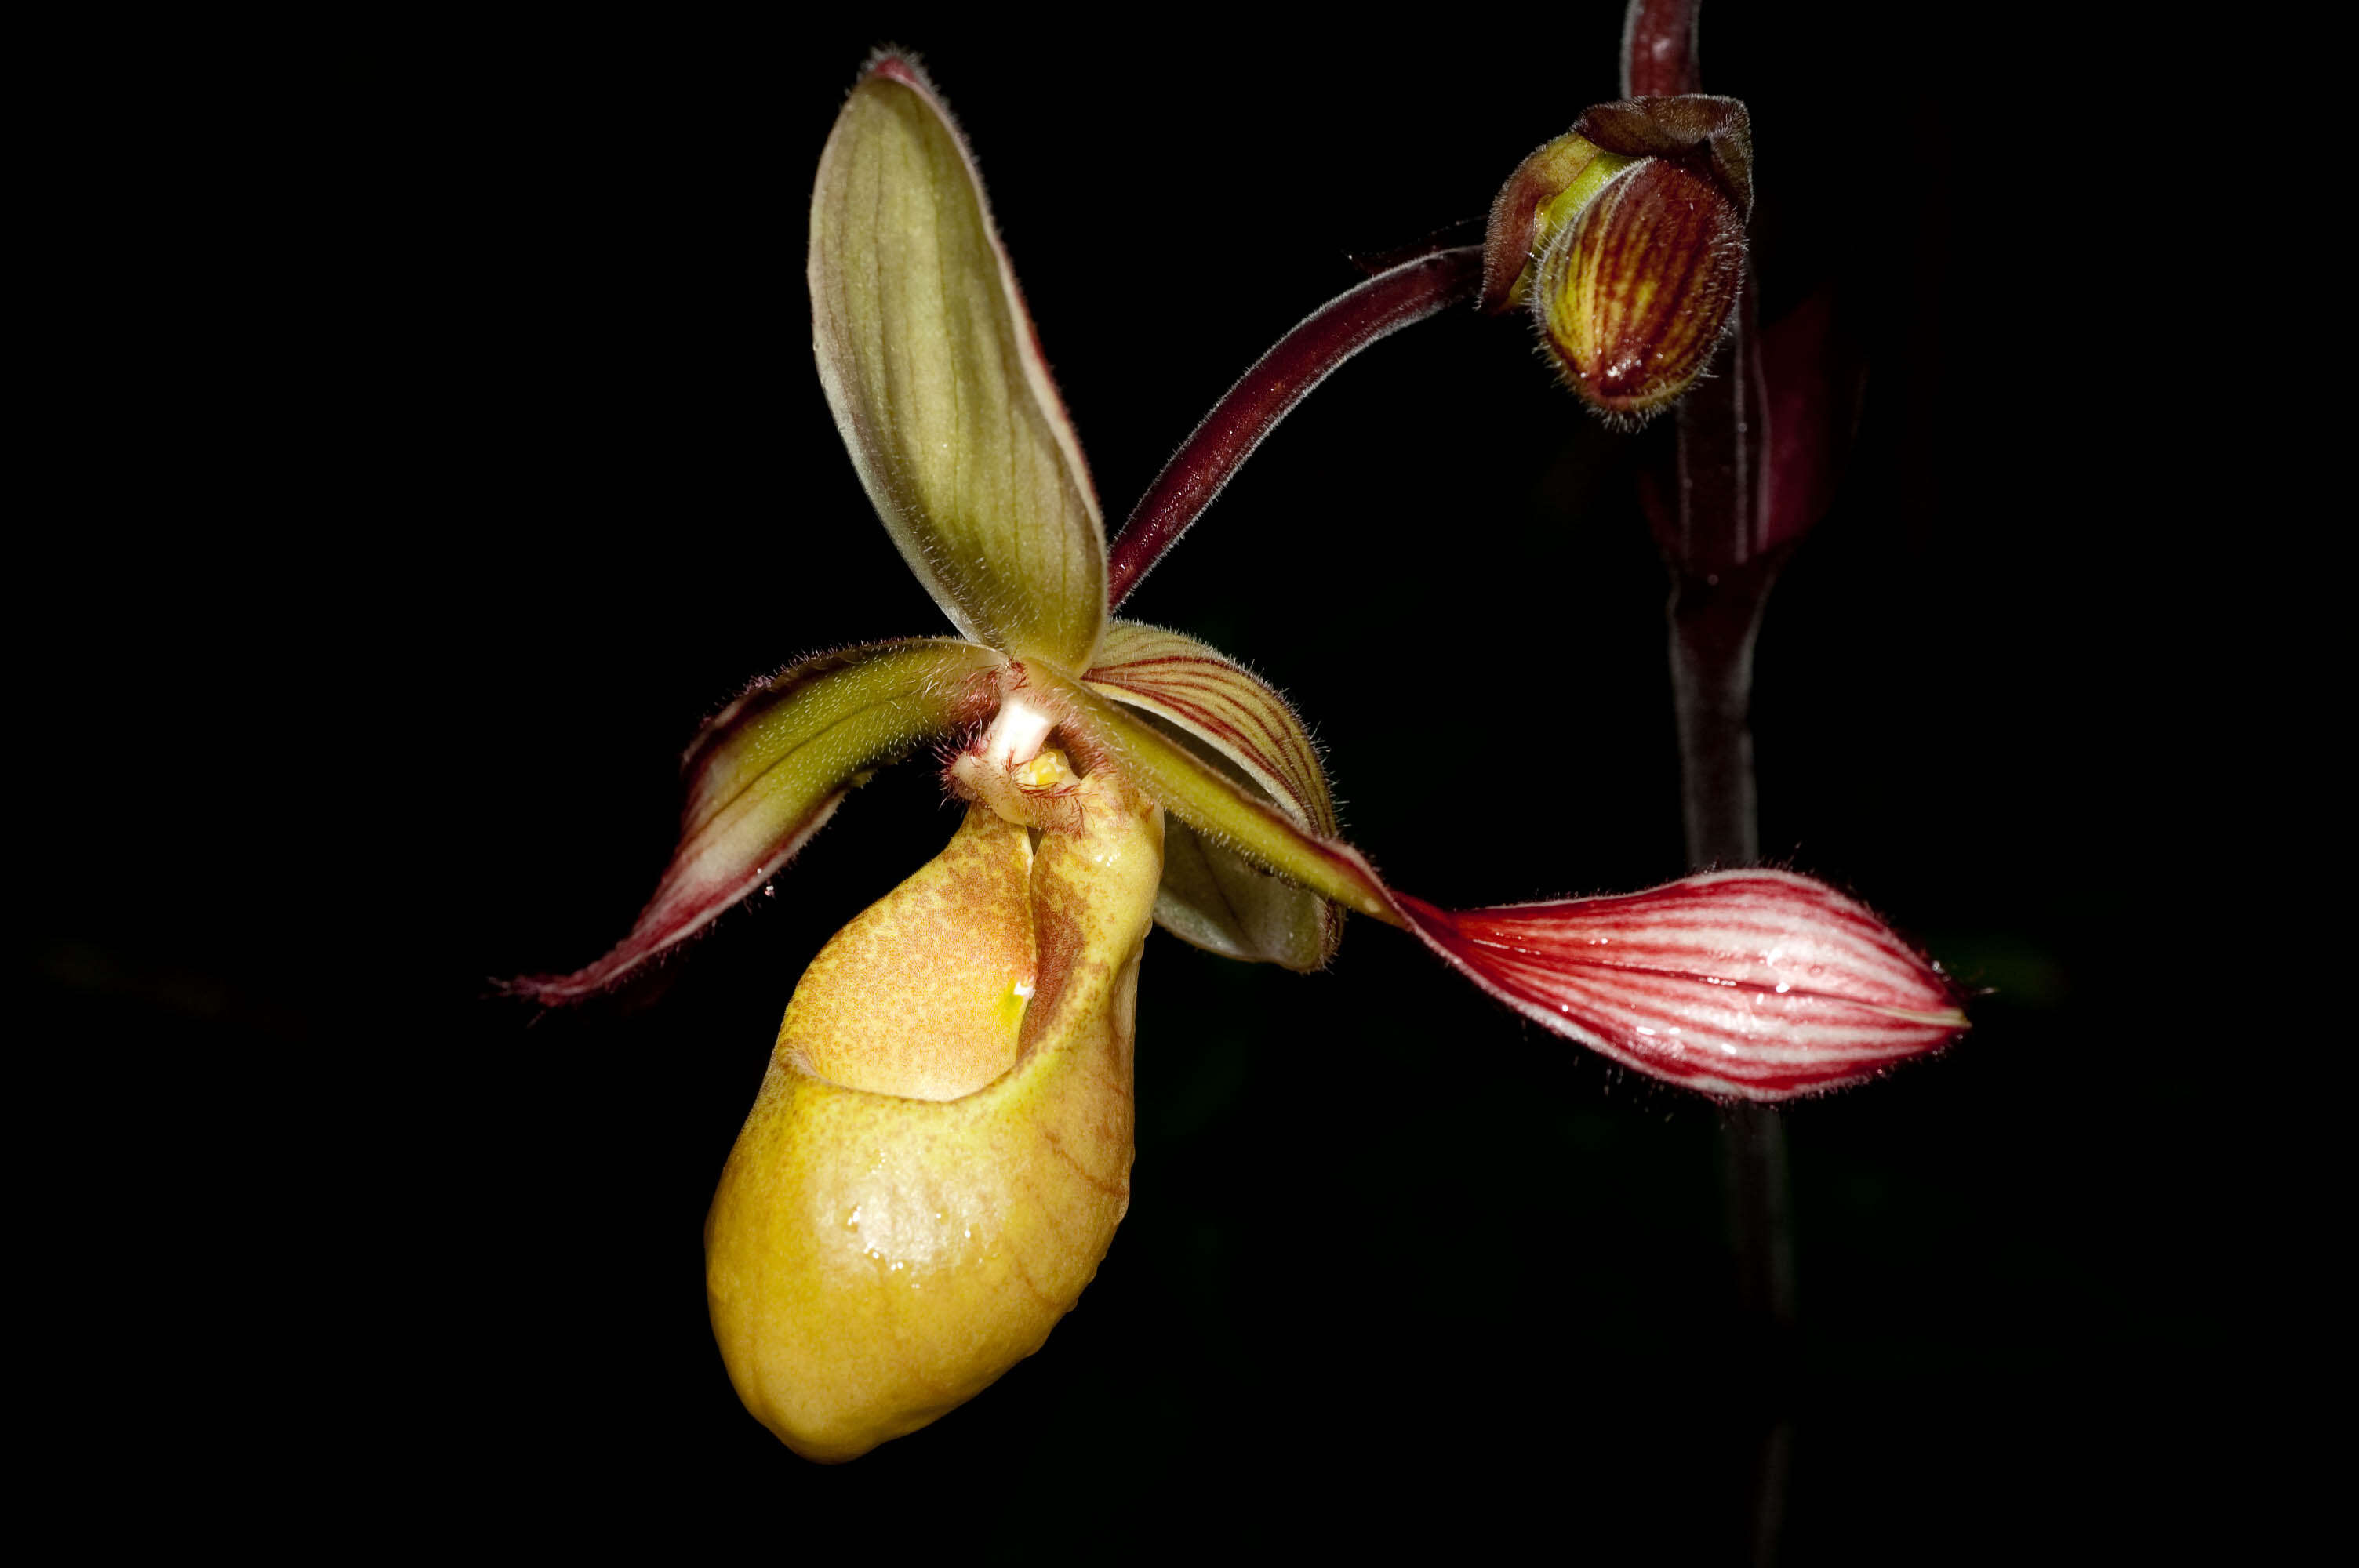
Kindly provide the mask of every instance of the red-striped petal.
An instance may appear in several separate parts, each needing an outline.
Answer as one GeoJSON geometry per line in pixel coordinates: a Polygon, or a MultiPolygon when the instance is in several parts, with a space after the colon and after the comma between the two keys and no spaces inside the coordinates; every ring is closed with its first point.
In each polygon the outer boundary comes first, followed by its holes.
{"type": "MultiPolygon", "coordinates": [[[[1266,683],[1207,645],[1185,635],[1117,620],[1108,626],[1097,664],[1084,677],[1093,690],[1150,714],[1234,767],[1237,782],[1279,809],[1309,834],[1332,838],[1338,829],[1332,797],[1317,747],[1288,703],[1266,683]]],[[[1341,935],[1342,912],[1319,895],[1266,871],[1176,816],[1166,827],[1165,883],[1156,909],[1158,924],[1186,940],[1228,957],[1277,963],[1299,970],[1318,969],[1332,957],[1341,935]]]]}
{"type": "Polygon", "coordinates": [[[1554,1032],[1577,1039],[1636,1071],[1714,1097],[1772,1101],[1863,1082],[1902,1060],[1942,1048],[1968,1026],[1955,989],[1864,906],[1809,878],[1773,870],[1708,872],[1639,893],[1459,912],[1445,911],[1402,893],[1392,898],[1429,945],[1484,989],[1554,1032]]]}
{"type": "Polygon", "coordinates": [[[1332,798],[1318,749],[1289,704],[1266,682],[1195,638],[1136,622],[1111,622],[1097,662],[1085,676],[1090,685],[1118,700],[1155,712],[1209,742],[1243,769],[1306,829],[1331,837],[1337,829],[1332,798]]]}

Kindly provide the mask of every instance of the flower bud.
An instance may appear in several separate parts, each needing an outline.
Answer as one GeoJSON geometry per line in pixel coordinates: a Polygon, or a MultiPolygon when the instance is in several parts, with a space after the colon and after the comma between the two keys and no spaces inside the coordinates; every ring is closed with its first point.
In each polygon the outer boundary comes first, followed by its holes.
{"type": "Polygon", "coordinates": [[[1038,1348],[1094,1274],[1127,1205],[1133,1129],[1132,1064],[1136,974],[1161,870],[1162,809],[1103,767],[1075,784],[1082,808],[1077,831],[1032,832],[977,804],[944,853],[844,928],[810,965],[789,1004],[760,1095],[725,1167],[706,1226],[709,1300],[715,1338],[747,1410],[803,1456],[843,1461],[938,1419],[1038,1348]]]}
{"type": "Polygon", "coordinates": [[[1675,401],[1706,368],[1724,331],[1743,285],[1745,224],[1751,203],[1749,122],[1744,106],[1734,100],[1694,96],[1630,100],[1592,107],[1571,130],[1527,157],[1495,201],[1486,244],[1484,305],[1494,310],[1525,301],[1555,362],[1574,392],[1608,416],[1643,418],[1675,401]]]}

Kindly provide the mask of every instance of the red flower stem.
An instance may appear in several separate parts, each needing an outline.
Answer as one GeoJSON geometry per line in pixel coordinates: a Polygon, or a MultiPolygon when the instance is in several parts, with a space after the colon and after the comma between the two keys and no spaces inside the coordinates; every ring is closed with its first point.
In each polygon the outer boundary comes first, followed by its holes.
{"type": "Polygon", "coordinates": [[[1623,97],[1673,97],[1701,92],[1696,44],[1699,0],[1632,0],[1626,12],[1624,48],[1623,97]]]}
{"type": "MultiPolygon", "coordinates": [[[[1682,802],[1690,860],[1694,868],[1746,866],[1758,860],[1758,829],[1749,714],[1754,645],[1778,558],[1755,560],[1709,579],[1675,568],[1669,608],[1671,668],[1681,757],[1682,802]]],[[[1736,1271],[1737,1311],[1744,1327],[1734,1363],[1752,1380],[1754,1434],[1745,1511],[1752,1562],[1773,1562],[1782,1518],[1790,1451],[1796,1283],[1788,1158],[1783,1118],[1775,1107],[1739,1101],[1723,1109],[1723,1129],[1728,1220],[1736,1271]]]]}
{"type": "Polygon", "coordinates": [[[1778,561],[1757,559],[1709,576],[1675,568],[1669,613],[1674,697],[1681,759],[1682,807],[1689,860],[1693,869],[1740,868],[1758,863],[1759,855],[1756,783],[1749,719],[1755,641],[1778,561]]]}
{"type": "Polygon", "coordinates": [[[1366,280],[1313,312],[1261,357],[1226,393],[1158,474],[1125,524],[1111,551],[1108,579],[1109,605],[1117,607],[1203,512],[1266,436],[1321,382],[1364,348],[1407,326],[1473,298],[1480,283],[1482,246],[1444,249],[1411,259],[1366,280]]]}
{"type": "MultiPolygon", "coordinates": [[[[1750,720],[1754,647],[1766,601],[1785,552],[1756,555],[1764,486],[1754,468],[1769,458],[1757,381],[1757,336],[1748,297],[1717,368],[1680,409],[1680,545],[1671,560],[1670,658],[1681,758],[1683,818],[1691,866],[1741,867],[1757,862],[1760,846],[1750,720]]],[[[1757,1401],[1745,1516],[1750,1561],[1772,1563],[1778,1550],[1792,1442],[1796,1278],[1789,1165],[1783,1119],[1774,1108],[1742,1102],[1727,1108],[1723,1124],[1730,1226],[1745,1343],[1738,1365],[1753,1368],[1757,1401]]],[[[1697,43],[1700,0],[1630,0],[1625,20],[1623,83],[1625,96],[1669,96],[1701,92],[1697,43]]]]}

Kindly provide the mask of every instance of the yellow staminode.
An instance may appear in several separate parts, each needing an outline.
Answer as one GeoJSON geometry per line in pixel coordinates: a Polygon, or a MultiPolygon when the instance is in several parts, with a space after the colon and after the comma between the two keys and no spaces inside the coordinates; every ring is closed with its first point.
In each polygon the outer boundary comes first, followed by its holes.
{"type": "Polygon", "coordinates": [[[1060,788],[1073,779],[1073,772],[1063,754],[1053,748],[1044,748],[1031,762],[1017,765],[1012,771],[1018,786],[1027,791],[1043,792],[1060,788]]]}

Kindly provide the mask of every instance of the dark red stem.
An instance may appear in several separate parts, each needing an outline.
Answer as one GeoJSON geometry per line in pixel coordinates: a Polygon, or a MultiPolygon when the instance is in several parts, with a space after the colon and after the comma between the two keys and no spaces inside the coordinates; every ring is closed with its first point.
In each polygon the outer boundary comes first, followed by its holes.
{"type": "Polygon", "coordinates": [[[1690,869],[1739,868],[1758,863],[1759,854],[1756,784],[1749,720],[1754,645],[1777,561],[1759,560],[1712,575],[1675,570],[1669,611],[1671,665],[1681,762],[1683,818],[1690,869]]]}
{"type": "Polygon", "coordinates": [[[1358,351],[1391,333],[1473,297],[1481,281],[1481,245],[1441,250],[1402,263],[1362,283],[1312,313],[1277,342],[1231,387],[1162,470],[1131,514],[1110,551],[1108,603],[1116,608],[1204,511],[1265,437],[1315,387],[1358,351]]]}
{"type": "MultiPolygon", "coordinates": [[[[1653,497],[1651,519],[1671,570],[1670,655],[1682,765],[1682,803],[1690,860],[1695,867],[1749,864],[1759,856],[1750,718],[1754,643],[1784,553],[1766,514],[1774,478],[1763,470],[1773,453],[1750,268],[1744,297],[1712,375],[1701,382],[1678,410],[1679,458],[1673,495],[1653,497]]],[[[1756,1400],[1749,1442],[1745,1556],[1760,1564],[1777,1556],[1792,1441],[1796,1278],[1788,1160],[1783,1118],[1770,1107],[1743,1104],[1730,1108],[1723,1120],[1729,1216],[1745,1338],[1735,1364],[1747,1368],[1756,1400]]],[[[1625,20],[1622,88],[1626,98],[1676,96],[1702,91],[1696,48],[1700,0],[1630,0],[1625,20]]]]}
{"type": "MultiPolygon", "coordinates": [[[[1681,760],[1682,806],[1690,865],[1730,867],[1757,862],[1759,849],[1755,772],[1749,722],[1755,644],[1767,599],[1787,551],[1749,552],[1759,536],[1760,463],[1769,445],[1745,416],[1754,346],[1748,311],[1740,311],[1738,329],[1715,367],[1680,409],[1677,519],[1680,544],[1675,546],[1658,514],[1658,532],[1671,564],[1670,658],[1681,760]]],[[[1729,1218],[1743,1334],[1735,1364],[1747,1369],[1755,1396],[1745,1518],[1750,1562],[1776,1561],[1791,1451],[1796,1305],[1789,1165],[1783,1118],[1772,1106],[1739,1103],[1727,1108],[1723,1122],[1729,1218]]]]}
{"type": "Polygon", "coordinates": [[[1701,92],[1697,55],[1697,20],[1700,0],[1631,0],[1625,19],[1623,92],[1624,98],[1679,96],[1701,92]]]}

